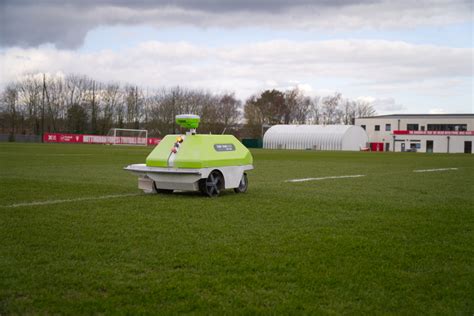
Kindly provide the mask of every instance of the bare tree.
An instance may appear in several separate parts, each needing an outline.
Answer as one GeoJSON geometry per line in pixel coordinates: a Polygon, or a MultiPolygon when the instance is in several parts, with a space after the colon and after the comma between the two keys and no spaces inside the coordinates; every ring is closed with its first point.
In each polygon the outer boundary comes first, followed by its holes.
{"type": "Polygon", "coordinates": [[[2,102],[4,105],[8,117],[9,125],[9,140],[14,141],[16,130],[17,113],[18,95],[18,88],[16,84],[11,84],[6,87],[4,92],[2,96],[2,102]]]}
{"type": "Polygon", "coordinates": [[[343,124],[348,125],[353,125],[355,121],[355,102],[351,100],[347,99],[343,99],[341,103],[343,115],[343,124]]]}
{"type": "Polygon", "coordinates": [[[239,122],[241,115],[240,109],[241,107],[241,102],[235,98],[234,93],[229,93],[221,96],[218,103],[219,109],[219,121],[224,125],[224,129],[228,129],[235,125],[239,122]]]}
{"type": "Polygon", "coordinates": [[[90,81],[87,77],[73,74],[65,77],[66,95],[66,107],[79,104],[79,105],[84,103],[86,98],[86,94],[88,89],[88,82],[90,81]]]}
{"type": "Polygon", "coordinates": [[[46,121],[47,131],[51,132],[57,132],[63,129],[63,126],[60,126],[60,119],[66,117],[64,94],[64,81],[60,78],[49,77],[51,78],[47,78],[45,87],[46,105],[46,121]]]}
{"type": "Polygon", "coordinates": [[[333,96],[329,96],[322,99],[322,115],[323,119],[322,124],[341,124],[341,116],[342,112],[339,107],[342,99],[341,93],[337,92],[333,96]]]}
{"type": "Polygon", "coordinates": [[[252,96],[247,99],[244,108],[244,117],[246,125],[247,136],[257,138],[262,137],[262,130],[264,122],[264,118],[262,110],[259,107],[257,103],[257,96],[252,96]]]}
{"type": "Polygon", "coordinates": [[[311,99],[303,94],[302,91],[296,88],[285,92],[285,100],[287,112],[285,116],[285,121],[289,123],[296,124],[304,124],[308,118],[311,105],[311,99]]]}
{"type": "Polygon", "coordinates": [[[132,87],[134,86],[126,86],[125,89],[124,102],[126,110],[126,124],[128,128],[132,128],[136,129],[140,128],[140,120],[141,118],[143,101],[142,92],[138,90],[138,86],[132,87]]]}
{"type": "Polygon", "coordinates": [[[99,113],[99,124],[101,132],[105,133],[113,127],[115,122],[114,120],[114,116],[117,110],[117,108],[121,98],[119,85],[114,83],[110,83],[105,86],[105,88],[102,92],[102,107],[99,113]]]}
{"type": "Polygon", "coordinates": [[[67,113],[66,129],[70,132],[75,133],[83,133],[87,130],[88,120],[88,115],[85,108],[79,104],[75,103],[68,108],[67,113]]]}
{"type": "Polygon", "coordinates": [[[42,93],[41,81],[33,75],[27,75],[18,85],[20,95],[19,99],[25,104],[27,110],[26,127],[27,131],[36,135],[40,135],[40,122],[41,100],[41,91],[42,93]]]}
{"type": "Polygon", "coordinates": [[[358,100],[356,101],[355,102],[355,118],[366,117],[375,116],[376,112],[372,105],[368,102],[366,101],[358,100]]]}
{"type": "MultiPolygon", "coordinates": [[[[97,106],[98,100],[96,91],[97,89],[97,85],[96,83],[93,79],[91,82],[91,95],[90,99],[91,115],[91,126],[90,131],[93,135],[97,133],[97,112],[98,104],[97,106]]],[[[100,90],[100,85],[99,88],[100,90]]]]}
{"type": "Polygon", "coordinates": [[[321,122],[321,108],[322,98],[319,96],[315,96],[311,101],[309,108],[308,118],[307,119],[307,123],[311,124],[315,124],[319,125],[321,122]]]}
{"type": "Polygon", "coordinates": [[[157,132],[162,135],[175,132],[174,116],[178,109],[176,109],[176,103],[177,91],[171,91],[163,88],[155,92],[154,96],[150,97],[150,122],[149,124],[152,128],[153,132],[157,132]]]}

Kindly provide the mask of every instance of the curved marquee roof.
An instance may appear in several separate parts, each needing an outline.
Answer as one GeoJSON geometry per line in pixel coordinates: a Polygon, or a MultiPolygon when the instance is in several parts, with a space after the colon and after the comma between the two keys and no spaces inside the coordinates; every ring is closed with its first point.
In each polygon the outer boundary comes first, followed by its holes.
{"type": "Polygon", "coordinates": [[[276,149],[302,149],[325,150],[359,150],[367,145],[368,137],[364,129],[358,126],[348,125],[275,125],[268,129],[264,136],[263,143],[263,148],[276,149]]]}

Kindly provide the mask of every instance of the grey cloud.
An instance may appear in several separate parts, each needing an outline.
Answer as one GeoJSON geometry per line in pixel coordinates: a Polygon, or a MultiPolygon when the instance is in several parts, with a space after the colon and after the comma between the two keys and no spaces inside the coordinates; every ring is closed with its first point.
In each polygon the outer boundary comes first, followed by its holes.
{"type": "Polygon", "coordinates": [[[94,8],[104,6],[108,6],[121,7],[133,9],[148,9],[164,7],[175,7],[187,10],[192,10],[212,12],[254,11],[277,12],[290,8],[302,6],[311,7],[339,7],[357,4],[369,4],[379,2],[381,0],[322,0],[318,1],[308,0],[295,0],[291,1],[285,0],[262,0],[258,1],[246,0],[237,1],[233,0],[222,0],[218,1],[212,0],[204,0],[200,1],[192,0],[176,0],[172,1],[152,0],[100,0],[96,1],[90,0],[79,1],[75,0],[66,0],[62,1],[54,0],[33,1],[29,0],[4,0],[1,4],[11,7],[26,7],[39,4],[46,7],[52,7],[63,6],[79,8],[94,8]]]}
{"type": "MultiPolygon", "coordinates": [[[[152,41],[140,43],[136,46],[118,51],[101,51],[93,53],[85,53],[60,50],[52,48],[10,48],[0,53],[0,60],[4,66],[2,79],[14,80],[22,72],[48,71],[83,72],[90,74],[105,71],[110,72],[126,70],[141,74],[145,71],[157,72],[161,70],[166,77],[177,72],[168,68],[181,65],[194,69],[193,73],[198,74],[200,79],[206,74],[210,74],[211,78],[238,78],[244,80],[255,77],[265,82],[271,79],[273,85],[277,86],[292,80],[297,83],[308,78],[349,78],[354,81],[351,86],[374,90],[373,86],[405,89],[404,85],[416,86],[416,89],[440,90],[439,85],[433,88],[431,80],[443,80],[444,88],[449,82],[449,91],[454,90],[464,79],[472,76],[470,68],[473,49],[410,44],[398,42],[394,43],[380,40],[334,40],[318,42],[273,41],[254,44],[242,44],[231,47],[216,47],[200,46],[182,42],[173,42],[169,43],[152,41]],[[439,60],[443,60],[443,66],[438,68],[439,60]],[[28,59],[18,62],[18,56],[28,59]],[[202,67],[214,67],[211,71],[202,67]],[[353,59],[355,51],[359,57],[353,59]],[[421,83],[429,84],[424,88],[421,83]]],[[[187,81],[188,75],[183,75],[180,80],[187,81]]],[[[120,78],[112,75],[108,78],[120,78]]],[[[379,105],[387,106],[389,103],[379,105]]]]}
{"type": "Polygon", "coordinates": [[[456,0],[447,2],[443,0],[405,1],[370,0],[324,0],[320,1],[302,0],[264,0],[259,1],[245,0],[241,1],[225,0],[218,1],[212,0],[177,0],[171,1],[155,0],[96,0],[73,1],[47,0],[40,1],[26,0],[0,0],[0,46],[36,46],[47,43],[53,44],[60,48],[77,48],[82,44],[87,32],[101,25],[114,25],[119,24],[132,25],[145,24],[155,26],[191,25],[199,27],[217,26],[222,27],[251,26],[260,26],[280,28],[319,28],[330,29],[334,28],[381,27],[409,27],[414,25],[450,23],[469,19],[472,6],[470,0],[456,0]],[[402,23],[401,16],[406,16],[402,23]]]}
{"type": "Polygon", "coordinates": [[[406,110],[406,108],[404,105],[396,103],[394,98],[381,98],[379,99],[375,99],[372,103],[372,104],[375,108],[377,110],[380,112],[400,112],[406,110]]]}
{"type": "Polygon", "coordinates": [[[408,105],[406,97],[402,104],[389,97],[395,95],[416,95],[428,100],[435,100],[433,106],[445,100],[449,103],[454,100],[459,111],[466,111],[473,107],[470,98],[472,91],[470,66],[473,48],[456,48],[375,41],[356,40],[315,42],[276,41],[247,44],[238,44],[226,48],[195,45],[184,42],[164,42],[148,41],[118,51],[106,50],[91,52],[60,50],[52,47],[30,48],[8,48],[0,51],[0,63],[3,67],[0,79],[0,88],[26,74],[46,72],[52,74],[61,73],[65,74],[76,73],[88,75],[101,81],[125,80],[144,87],[155,88],[165,86],[185,85],[189,87],[209,89],[213,91],[235,91],[238,96],[243,99],[260,89],[275,87],[282,89],[297,85],[309,93],[323,94],[337,90],[346,95],[375,95],[376,97],[366,97],[367,101],[373,103],[379,113],[405,111],[408,105]],[[266,62],[256,64],[252,58],[266,62]],[[307,59],[307,55],[316,56],[312,59],[307,59]],[[355,50],[359,57],[353,58],[355,50]],[[399,58],[392,58],[398,52],[399,58]],[[443,67],[437,67],[442,60],[443,67]],[[382,54],[382,58],[373,58],[382,54]]]}

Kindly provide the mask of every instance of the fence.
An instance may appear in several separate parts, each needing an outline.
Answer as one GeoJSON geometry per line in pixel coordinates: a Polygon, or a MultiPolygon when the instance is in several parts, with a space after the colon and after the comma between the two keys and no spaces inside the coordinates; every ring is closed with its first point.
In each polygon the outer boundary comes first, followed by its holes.
{"type": "Polygon", "coordinates": [[[120,137],[97,135],[70,134],[54,133],[45,133],[43,137],[43,142],[54,143],[74,143],[97,144],[109,144],[132,145],[147,145],[151,146],[156,145],[160,142],[161,138],[130,137],[126,137],[120,136],[120,137]]]}
{"type": "Polygon", "coordinates": [[[0,134],[0,142],[27,142],[37,143],[41,142],[41,135],[29,135],[17,134],[13,135],[9,134],[0,134]]]}
{"type": "MultiPolygon", "coordinates": [[[[96,144],[114,144],[112,143],[123,145],[144,145],[153,146],[158,145],[161,139],[160,138],[128,137],[116,137],[115,142],[114,141],[114,136],[91,135],[75,134],[53,133],[45,133],[43,136],[43,142],[48,143],[73,143],[96,144]]],[[[0,142],[5,142],[40,143],[42,139],[40,135],[27,135],[17,134],[13,135],[9,134],[0,134],[0,142]]]]}
{"type": "Polygon", "coordinates": [[[248,148],[261,148],[263,147],[263,143],[262,139],[250,139],[246,138],[248,139],[242,139],[242,143],[248,148]]]}

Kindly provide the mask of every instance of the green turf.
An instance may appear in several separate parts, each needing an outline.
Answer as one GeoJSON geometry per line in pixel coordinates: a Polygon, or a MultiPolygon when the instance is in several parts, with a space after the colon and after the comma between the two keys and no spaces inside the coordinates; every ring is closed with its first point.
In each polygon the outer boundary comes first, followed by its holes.
{"type": "Polygon", "coordinates": [[[223,313],[328,314],[473,314],[474,307],[474,155],[436,155],[409,153],[360,153],[253,150],[255,170],[249,173],[250,190],[244,195],[230,191],[213,200],[194,193],[181,193],[170,195],[144,195],[138,190],[136,177],[122,170],[126,164],[143,162],[151,148],[89,145],[25,144],[0,143],[0,314],[182,313],[217,314],[223,313]],[[72,199],[131,193],[140,195],[105,199],[19,207],[5,207],[20,203],[72,199]],[[294,183],[283,182],[288,179],[362,174],[366,177],[294,183]],[[415,174],[413,169],[458,168],[458,170],[415,174]]]}

